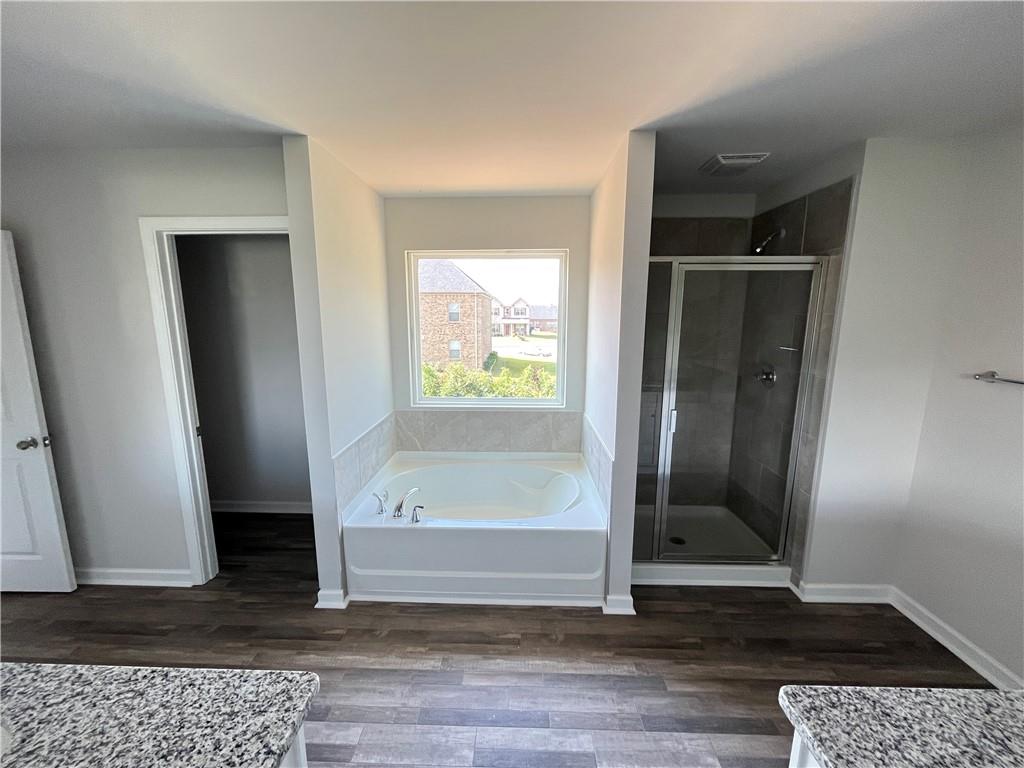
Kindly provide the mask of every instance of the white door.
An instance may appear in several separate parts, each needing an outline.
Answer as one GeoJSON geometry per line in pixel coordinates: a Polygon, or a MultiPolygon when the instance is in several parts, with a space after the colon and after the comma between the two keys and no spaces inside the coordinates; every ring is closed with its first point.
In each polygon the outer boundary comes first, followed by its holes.
{"type": "Polygon", "coordinates": [[[2,292],[0,296],[0,323],[2,327],[2,346],[0,350],[0,393],[2,460],[0,499],[0,589],[7,591],[73,591],[76,585],[50,449],[11,233],[4,231],[0,233],[2,249],[2,292]]]}

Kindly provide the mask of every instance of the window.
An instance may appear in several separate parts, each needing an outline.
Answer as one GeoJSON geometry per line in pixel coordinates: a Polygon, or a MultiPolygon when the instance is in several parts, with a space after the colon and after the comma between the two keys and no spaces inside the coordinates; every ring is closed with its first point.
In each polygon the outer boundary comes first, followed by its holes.
{"type": "Polygon", "coordinates": [[[564,406],[565,308],[567,252],[563,250],[521,251],[498,251],[450,252],[429,251],[407,252],[410,311],[410,356],[413,404],[436,406],[564,406]],[[533,325],[534,307],[545,322],[533,325]]]}

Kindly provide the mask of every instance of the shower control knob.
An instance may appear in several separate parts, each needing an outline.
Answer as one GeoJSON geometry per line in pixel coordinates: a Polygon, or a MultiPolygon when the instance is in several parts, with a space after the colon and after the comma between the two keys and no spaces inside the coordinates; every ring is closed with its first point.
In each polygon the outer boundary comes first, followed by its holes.
{"type": "Polygon", "coordinates": [[[778,376],[774,366],[767,365],[754,375],[754,380],[767,388],[772,388],[777,381],[778,376]]]}

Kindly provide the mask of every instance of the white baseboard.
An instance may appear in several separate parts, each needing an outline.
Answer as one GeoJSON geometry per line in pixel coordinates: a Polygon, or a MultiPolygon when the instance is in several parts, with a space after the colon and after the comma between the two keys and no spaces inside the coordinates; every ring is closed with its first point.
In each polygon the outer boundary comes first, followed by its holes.
{"type": "Polygon", "coordinates": [[[636,613],[631,595],[607,595],[601,607],[604,614],[613,615],[635,615],[636,613]]]}
{"type": "Polygon", "coordinates": [[[547,595],[522,595],[506,596],[474,594],[416,593],[405,593],[397,591],[379,590],[371,592],[352,591],[347,598],[353,601],[422,603],[468,605],[514,606],[581,607],[602,607],[604,602],[598,597],[581,596],[577,597],[563,597],[547,595]]]}
{"type": "Polygon", "coordinates": [[[215,513],[247,513],[270,514],[299,514],[312,515],[312,502],[294,501],[257,501],[235,500],[211,500],[211,511],[215,513]]]}
{"type": "Polygon", "coordinates": [[[91,568],[81,567],[74,570],[78,584],[97,585],[145,586],[182,587],[188,587],[195,586],[189,569],[133,569],[111,568],[91,568]]]}
{"type": "Polygon", "coordinates": [[[810,583],[802,581],[798,587],[790,584],[791,588],[803,602],[818,603],[850,603],[873,604],[891,604],[892,587],[888,585],[825,583],[810,583]]]}
{"type": "Polygon", "coordinates": [[[824,603],[870,603],[891,605],[996,687],[1006,690],[1024,689],[1024,677],[1016,674],[920,603],[892,585],[810,583],[802,582],[799,587],[793,587],[793,591],[805,602],[824,603]]]}
{"type": "Polygon", "coordinates": [[[330,590],[320,589],[318,592],[318,598],[314,608],[333,609],[344,609],[348,607],[350,599],[342,590],[330,590]]]}
{"type": "Polygon", "coordinates": [[[996,687],[1006,690],[1024,689],[1024,677],[1016,674],[947,623],[935,615],[921,604],[895,587],[891,587],[891,604],[897,609],[996,687]]]}
{"type": "Polygon", "coordinates": [[[632,584],[637,585],[699,586],[789,587],[791,570],[789,566],[752,564],[748,565],[740,564],[721,565],[716,564],[668,563],[634,563],[632,567],[632,584]]]}

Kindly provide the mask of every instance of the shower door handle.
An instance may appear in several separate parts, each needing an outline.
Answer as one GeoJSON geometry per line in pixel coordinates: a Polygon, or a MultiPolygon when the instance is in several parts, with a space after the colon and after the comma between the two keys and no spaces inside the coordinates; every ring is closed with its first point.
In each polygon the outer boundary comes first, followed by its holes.
{"type": "Polygon", "coordinates": [[[675,433],[677,424],[677,409],[672,409],[669,414],[669,433],[675,433]]]}

